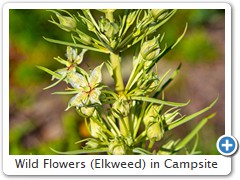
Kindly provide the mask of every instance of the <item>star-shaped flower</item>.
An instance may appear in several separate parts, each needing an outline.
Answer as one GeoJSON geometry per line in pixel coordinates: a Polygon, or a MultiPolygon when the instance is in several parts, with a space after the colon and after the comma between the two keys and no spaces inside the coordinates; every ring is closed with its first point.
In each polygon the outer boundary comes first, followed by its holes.
{"type": "Polygon", "coordinates": [[[48,89],[56,85],[62,81],[64,80],[65,81],[68,83],[69,81],[68,74],[72,74],[68,72],[76,72],[77,65],[78,65],[82,62],[83,58],[84,55],[87,50],[88,49],[83,49],[81,53],[79,54],[78,55],[77,49],[74,49],[69,46],[67,48],[66,54],[67,60],[65,60],[59,57],[55,58],[53,58],[62,64],[63,64],[67,67],[59,69],[58,70],[54,72],[61,76],[60,77],[55,75],[52,76],[52,80],[56,79],[54,78],[58,79],[56,82],[45,88],[43,89],[48,89]]]}
{"type": "Polygon", "coordinates": [[[61,57],[55,58],[55,59],[66,66],[65,68],[60,69],[56,71],[57,73],[63,76],[67,76],[67,73],[70,71],[76,71],[76,66],[80,64],[82,62],[83,58],[84,55],[87,50],[88,49],[83,49],[81,53],[79,55],[77,49],[73,49],[72,47],[68,46],[66,52],[66,54],[67,60],[64,60],[60,58],[61,57]]]}
{"type": "Polygon", "coordinates": [[[101,93],[102,85],[101,87],[100,83],[102,80],[101,67],[102,69],[103,64],[100,64],[102,65],[96,67],[91,73],[90,76],[87,74],[82,75],[82,74],[75,72],[69,72],[68,74],[68,78],[69,82],[74,89],[79,93],[76,95],[69,101],[68,106],[66,110],[67,110],[72,107],[80,107],[97,104],[101,104],[99,97],[101,93]]]}

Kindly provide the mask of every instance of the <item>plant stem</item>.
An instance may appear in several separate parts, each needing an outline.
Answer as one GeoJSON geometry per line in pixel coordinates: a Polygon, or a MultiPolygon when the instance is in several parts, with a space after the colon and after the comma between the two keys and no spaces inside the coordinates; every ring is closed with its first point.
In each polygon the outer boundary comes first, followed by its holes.
{"type": "MultiPolygon", "coordinates": [[[[115,84],[115,90],[120,97],[125,97],[124,92],[124,84],[122,76],[121,67],[121,63],[120,65],[121,58],[118,53],[110,52],[110,60],[112,65],[113,73],[113,77],[115,84]]],[[[130,129],[128,117],[124,117],[124,118],[119,120],[120,131],[123,136],[128,136],[129,134],[129,127],[130,129]]],[[[112,11],[107,11],[109,12],[105,13],[106,17],[110,22],[114,22],[114,18],[113,13],[112,11]]]]}
{"type": "Polygon", "coordinates": [[[155,142],[150,140],[149,143],[148,147],[148,151],[152,152],[151,151],[151,150],[155,142]]]}
{"type": "MultiPolygon", "coordinates": [[[[119,55],[112,52],[110,54],[110,58],[113,70],[113,77],[115,84],[115,91],[119,94],[120,98],[122,95],[124,98],[124,85],[121,70],[120,60],[120,56],[119,55]]],[[[120,119],[119,124],[121,133],[123,136],[127,136],[128,135],[129,127],[129,122],[128,117],[124,117],[126,118],[120,119]]]]}
{"type": "Polygon", "coordinates": [[[115,21],[114,20],[113,13],[112,11],[109,11],[105,13],[107,19],[111,22],[115,21]]]}
{"type": "Polygon", "coordinates": [[[123,95],[124,90],[124,86],[121,70],[120,60],[120,56],[119,55],[112,52],[110,52],[110,60],[112,65],[113,73],[113,78],[115,82],[115,88],[116,92],[120,95],[123,95]]]}

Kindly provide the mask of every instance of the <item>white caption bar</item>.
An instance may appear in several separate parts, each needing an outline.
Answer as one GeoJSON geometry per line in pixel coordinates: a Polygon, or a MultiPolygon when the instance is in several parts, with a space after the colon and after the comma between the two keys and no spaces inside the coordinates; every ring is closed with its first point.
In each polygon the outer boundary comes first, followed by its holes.
{"type": "Polygon", "coordinates": [[[228,175],[231,171],[231,159],[220,155],[181,155],[159,156],[143,156],[137,155],[119,156],[97,155],[62,156],[58,155],[54,156],[25,156],[11,155],[7,158],[8,163],[5,163],[3,169],[5,174],[10,175],[228,175]]]}

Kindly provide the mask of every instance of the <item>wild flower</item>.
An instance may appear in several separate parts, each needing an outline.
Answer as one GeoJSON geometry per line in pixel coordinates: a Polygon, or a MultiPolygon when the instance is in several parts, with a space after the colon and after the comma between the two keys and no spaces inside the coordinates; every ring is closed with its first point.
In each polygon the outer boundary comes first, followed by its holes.
{"type": "Polygon", "coordinates": [[[99,98],[101,91],[102,88],[100,84],[102,80],[101,69],[103,64],[99,66],[98,66],[91,72],[90,77],[87,73],[85,76],[80,74],[81,73],[73,72],[69,72],[67,76],[70,84],[74,88],[73,91],[77,92],[77,95],[76,95],[69,101],[67,109],[71,107],[80,107],[97,104],[101,105],[99,98]]]}

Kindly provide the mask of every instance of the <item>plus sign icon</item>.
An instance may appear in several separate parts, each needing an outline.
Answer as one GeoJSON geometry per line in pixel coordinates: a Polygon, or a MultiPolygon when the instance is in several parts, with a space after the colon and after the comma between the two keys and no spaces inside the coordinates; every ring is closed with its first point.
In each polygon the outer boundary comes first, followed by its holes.
{"type": "Polygon", "coordinates": [[[222,135],[224,136],[221,136],[218,140],[216,144],[218,150],[222,155],[226,156],[230,156],[234,154],[238,148],[238,143],[236,139],[232,136],[222,135]]]}

